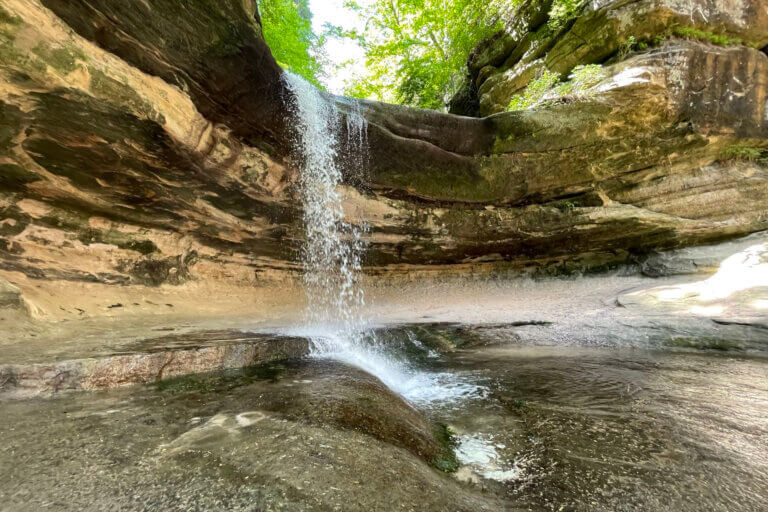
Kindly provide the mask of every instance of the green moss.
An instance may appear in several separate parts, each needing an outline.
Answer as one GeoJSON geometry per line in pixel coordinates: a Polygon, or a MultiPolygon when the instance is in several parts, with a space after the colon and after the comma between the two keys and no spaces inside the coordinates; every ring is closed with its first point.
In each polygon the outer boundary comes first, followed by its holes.
{"type": "Polygon", "coordinates": [[[42,178],[34,173],[14,164],[0,164],[0,190],[11,191],[20,191],[24,189],[26,184],[33,182],[38,181],[42,178]]]}
{"type": "Polygon", "coordinates": [[[438,199],[470,201],[481,201],[498,195],[501,191],[492,187],[487,181],[478,179],[478,174],[472,169],[456,169],[449,173],[443,168],[434,168],[426,167],[417,172],[395,172],[381,176],[382,181],[392,187],[408,190],[412,190],[418,194],[438,199]]]}
{"type": "Polygon", "coordinates": [[[675,27],[672,34],[682,37],[706,41],[716,45],[727,46],[745,44],[742,39],[738,38],[729,37],[725,35],[702,30],[691,27],[675,27]]]}
{"type": "Polygon", "coordinates": [[[118,244],[118,247],[133,250],[138,252],[143,255],[147,255],[156,252],[160,252],[158,248],[155,243],[149,240],[130,240],[122,244],[118,244]]]}
{"type": "Polygon", "coordinates": [[[62,73],[68,73],[74,71],[78,66],[77,61],[87,61],[87,56],[78,49],[73,47],[63,47],[52,49],[47,43],[40,43],[32,49],[32,52],[53,68],[62,73]]]}
{"type": "Polygon", "coordinates": [[[222,392],[244,386],[260,380],[277,381],[285,369],[284,365],[276,363],[267,363],[261,365],[239,369],[175,377],[158,381],[154,385],[157,390],[172,393],[200,393],[204,394],[222,392]]]}
{"type": "Polygon", "coordinates": [[[128,234],[115,231],[102,232],[94,229],[89,228],[80,232],[77,238],[84,244],[99,243],[114,245],[122,249],[127,249],[136,251],[144,255],[160,252],[155,243],[149,240],[138,240],[130,238],[128,234]]]}
{"type": "Polygon", "coordinates": [[[431,464],[437,469],[444,472],[449,473],[457,471],[460,465],[455,453],[455,450],[458,445],[458,441],[456,436],[451,427],[446,424],[440,423],[435,427],[434,434],[435,439],[443,448],[443,453],[431,461],[431,464]]]}
{"type": "Polygon", "coordinates": [[[432,350],[442,353],[450,352],[467,344],[458,330],[450,328],[442,328],[438,325],[428,325],[422,326],[413,326],[409,328],[416,336],[416,337],[423,345],[432,350]]]}
{"type": "Polygon", "coordinates": [[[14,45],[19,29],[25,23],[19,18],[13,18],[11,22],[2,22],[8,19],[7,13],[0,15],[0,62],[4,62],[8,68],[12,68],[12,72],[19,77],[23,76],[27,80],[34,80],[47,83],[45,76],[50,67],[64,73],[68,73],[77,67],[77,60],[86,60],[87,58],[79,49],[69,46],[53,49],[48,45],[43,43],[38,45],[30,51],[23,50],[19,51],[14,45]]]}
{"type": "Polygon", "coordinates": [[[699,29],[692,27],[675,26],[668,29],[661,33],[651,37],[645,38],[640,38],[633,36],[629,36],[619,44],[617,53],[619,58],[622,59],[637,51],[643,51],[650,47],[660,46],[665,41],[673,36],[703,41],[722,46],[727,46],[746,45],[757,49],[760,45],[754,42],[744,41],[742,39],[699,29]]]}
{"type": "Polygon", "coordinates": [[[768,164],[768,148],[759,147],[755,147],[745,143],[741,143],[730,146],[721,152],[720,157],[721,161],[738,160],[755,162],[759,162],[764,164],[768,164]]]}
{"type": "Polygon", "coordinates": [[[36,162],[54,174],[67,177],[72,183],[83,189],[98,190],[101,186],[97,179],[97,175],[91,172],[93,167],[99,165],[114,165],[120,158],[113,148],[103,143],[94,148],[65,146],[54,140],[42,138],[32,138],[24,140],[23,148],[31,153],[36,162]]]}
{"type": "Polygon", "coordinates": [[[529,408],[527,401],[520,399],[516,400],[512,400],[514,401],[510,402],[510,406],[514,409],[520,411],[525,410],[529,408]]]}
{"type": "Polygon", "coordinates": [[[7,64],[12,63],[17,63],[26,60],[22,54],[15,49],[14,44],[18,30],[18,24],[0,23],[0,61],[7,64]]]}
{"type": "Polygon", "coordinates": [[[21,129],[22,122],[25,118],[25,114],[17,107],[0,101],[0,155],[8,153],[11,148],[15,145],[14,140],[21,129]]]}
{"type": "Polygon", "coordinates": [[[0,236],[7,237],[11,237],[19,234],[25,230],[32,220],[30,216],[22,211],[14,204],[13,204],[5,208],[0,208],[0,218],[5,219],[14,219],[14,223],[5,222],[0,224],[0,236]]]}
{"type": "Polygon", "coordinates": [[[684,337],[676,337],[666,340],[664,344],[671,347],[700,349],[707,350],[730,351],[736,351],[743,350],[742,346],[738,341],[717,338],[684,337]]]}
{"type": "Polygon", "coordinates": [[[241,50],[241,38],[235,34],[228,33],[211,45],[209,49],[210,52],[217,57],[226,57],[238,54],[241,50]]]}
{"type": "Polygon", "coordinates": [[[202,378],[198,375],[191,375],[189,376],[181,376],[159,381],[155,384],[155,388],[159,391],[174,393],[209,393],[217,391],[217,388],[212,381],[202,378]]]}
{"type": "Polygon", "coordinates": [[[498,231],[500,224],[500,220],[494,212],[489,212],[485,210],[466,209],[456,207],[446,212],[436,220],[451,236],[473,239],[477,237],[481,237],[485,238],[498,231]]]}
{"type": "Polygon", "coordinates": [[[0,23],[5,24],[15,25],[19,25],[23,23],[23,20],[19,17],[11,14],[0,6],[0,23]]]}
{"type": "Polygon", "coordinates": [[[88,215],[76,210],[69,211],[63,210],[58,210],[56,215],[46,215],[38,219],[38,223],[43,226],[59,229],[67,231],[78,232],[87,231],[89,229],[88,219],[88,215]]]}

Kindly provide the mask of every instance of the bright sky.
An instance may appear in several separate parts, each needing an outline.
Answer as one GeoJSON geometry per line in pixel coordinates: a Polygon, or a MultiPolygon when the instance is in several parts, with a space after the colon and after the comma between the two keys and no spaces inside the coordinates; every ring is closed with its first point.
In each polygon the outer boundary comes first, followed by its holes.
{"type": "MultiPolygon", "coordinates": [[[[362,74],[365,68],[365,55],[363,49],[356,43],[348,39],[340,40],[334,38],[325,45],[328,57],[332,63],[338,66],[349,60],[353,64],[336,72],[331,69],[327,70],[329,77],[324,81],[327,88],[331,93],[340,94],[344,88],[346,82],[356,75],[362,74]]],[[[329,23],[339,26],[347,30],[358,28],[360,22],[354,14],[343,7],[344,0],[309,0],[309,6],[313,16],[313,30],[318,34],[322,32],[324,23],[329,23]]]]}

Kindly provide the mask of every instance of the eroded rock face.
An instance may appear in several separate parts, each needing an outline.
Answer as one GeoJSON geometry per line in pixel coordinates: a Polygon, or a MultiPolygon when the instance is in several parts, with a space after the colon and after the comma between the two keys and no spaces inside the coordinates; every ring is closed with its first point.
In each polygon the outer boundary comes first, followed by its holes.
{"type": "MultiPolygon", "coordinates": [[[[469,60],[470,83],[463,98],[488,118],[467,117],[362,101],[359,106],[369,123],[366,169],[346,169],[345,208],[351,219],[369,223],[368,273],[391,276],[399,272],[522,269],[546,273],[599,268],[633,260],[651,251],[701,244],[768,229],[768,169],[758,158],[768,145],[768,56],[752,47],[768,44],[765,6],[755,0],[732,1],[725,7],[702,1],[642,0],[595,3],[580,17],[547,34],[549,2],[526,3],[507,29],[479,47],[469,60]],[[511,95],[523,89],[543,66],[563,74],[577,65],[604,61],[605,77],[586,93],[529,110],[503,113],[511,95]],[[654,47],[618,56],[618,50],[629,35],[643,41],[674,26],[716,31],[745,42],[724,47],[670,35],[654,47]]],[[[291,133],[281,72],[263,40],[255,3],[248,0],[125,0],[7,0],[0,11],[0,277],[18,289],[24,310],[41,317],[112,315],[143,303],[179,308],[179,295],[226,308],[257,290],[289,289],[276,300],[293,307],[301,301],[290,287],[297,274],[296,257],[302,234],[289,148],[291,133]]],[[[330,97],[343,116],[352,106],[348,100],[330,97]]],[[[254,301],[250,310],[264,309],[264,302],[254,301]]]]}
{"type": "MultiPolygon", "coordinates": [[[[167,81],[152,75],[119,58],[98,34],[116,36],[118,32],[98,30],[94,37],[106,50],[82,37],[38,1],[5,1],[0,17],[0,167],[0,270],[23,289],[54,281],[74,283],[73,294],[109,295],[126,286],[179,286],[189,282],[213,282],[212,287],[253,287],[283,277],[295,260],[294,207],[287,190],[296,177],[294,171],[278,162],[282,157],[271,149],[269,134],[252,131],[250,137],[263,143],[259,149],[233,134],[234,127],[218,123],[210,105],[194,103],[193,82],[167,81]]],[[[86,308],[77,296],[78,309],[63,305],[74,316],[115,311],[114,305],[124,301],[112,297],[86,308]]],[[[243,11],[243,19],[250,23],[250,38],[259,42],[258,24],[243,11]]],[[[41,307],[41,315],[63,315],[56,308],[41,307]]],[[[211,97],[223,91],[197,88],[199,94],[211,97]]],[[[148,13],[141,26],[151,32],[147,19],[160,19],[148,13]]],[[[87,19],[92,11],[84,8],[73,12],[87,19]]],[[[221,76],[205,75],[224,87],[221,76]]],[[[206,19],[192,9],[189,18],[206,19]]],[[[166,64],[173,53],[159,59],[166,64]]],[[[62,8],[73,9],[75,4],[65,3],[62,8]]]]}
{"type": "Polygon", "coordinates": [[[759,0],[736,0],[729,2],[718,2],[714,0],[604,0],[586,3],[579,16],[557,22],[550,19],[549,13],[554,2],[531,0],[523,3],[503,30],[478,46],[468,60],[469,84],[462,96],[456,99],[452,112],[470,115],[486,115],[504,111],[512,96],[526,87],[541,71],[546,70],[567,75],[578,64],[602,63],[610,59],[623,59],[634,47],[633,41],[645,45],[687,36],[712,41],[717,36],[727,44],[760,49],[768,44],[768,6],[759,0]],[[476,91],[476,97],[469,97],[467,91],[476,91]]]}

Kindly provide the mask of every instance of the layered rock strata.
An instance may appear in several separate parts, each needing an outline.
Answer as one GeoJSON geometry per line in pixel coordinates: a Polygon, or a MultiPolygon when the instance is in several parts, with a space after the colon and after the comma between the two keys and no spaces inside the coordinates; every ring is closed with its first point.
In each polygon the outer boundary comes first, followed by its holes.
{"type": "MultiPolygon", "coordinates": [[[[369,223],[367,271],[391,279],[395,274],[509,270],[553,273],[602,268],[632,261],[651,251],[715,242],[768,228],[768,170],[763,159],[768,147],[768,56],[756,48],[768,43],[767,8],[756,0],[731,2],[726,10],[706,0],[681,1],[598,2],[539,41],[548,20],[548,2],[526,3],[506,31],[480,47],[470,59],[469,74],[477,107],[462,113],[487,117],[459,116],[363,101],[359,106],[368,121],[368,151],[363,168],[346,166],[345,208],[351,220],[369,223]],[[603,77],[583,92],[530,109],[506,112],[507,103],[545,68],[566,74],[577,65],[603,62],[603,77]],[[741,40],[725,46],[675,35],[677,25],[741,40]],[[640,51],[617,52],[629,35],[642,42],[660,33],[666,37],[640,51]],[[709,12],[705,21],[690,13],[709,12]]],[[[296,174],[289,152],[292,124],[286,116],[289,101],[279,69],[263,39],[255,2],[244,0],[124,0],[7,0],[0,11],[0,273],[3,307],[37,317],[59,319],[122,314],[132,308],[163,313],[185,301],[213,314],[266,310],[268,300],[300,306],[300,292],[295,286],[297,250],[301,243],[300,205],[295,192],[296,174]]],[[[354,106],[348,99],[330,97],[342,115],[354,106]]]]}

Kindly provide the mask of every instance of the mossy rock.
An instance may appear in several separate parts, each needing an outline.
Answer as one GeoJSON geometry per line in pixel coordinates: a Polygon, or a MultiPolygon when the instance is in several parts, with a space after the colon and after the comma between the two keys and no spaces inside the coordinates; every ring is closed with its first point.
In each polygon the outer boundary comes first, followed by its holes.
{"type": "Polygon", "coordinates": [[[333,361],[311,361],[291,371],[292,379],[310,381],[313,385],[303,388],[300,394],[290,387],[279,387],[268,398],[265,408],[292,421],[302,421],[317,425],[359,431],[379,440],[407,450],[441,471],[452,471],[457,468],[452,437],[449,430],[443,425],[435,425],[376,378],[358,369],[333,361]]]}

